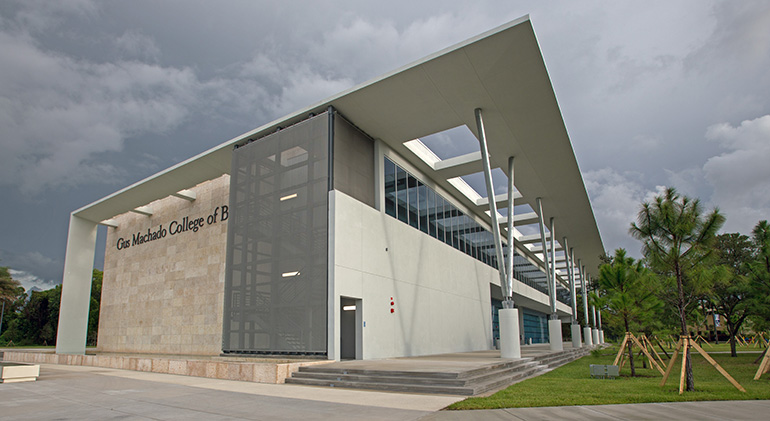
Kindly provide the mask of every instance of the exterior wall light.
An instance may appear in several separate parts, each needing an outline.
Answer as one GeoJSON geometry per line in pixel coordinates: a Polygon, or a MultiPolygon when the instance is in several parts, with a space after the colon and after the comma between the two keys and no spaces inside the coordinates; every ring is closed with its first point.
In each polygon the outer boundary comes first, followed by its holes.
{"type": "Polygon", "coordinates": [[[297,197],[297,193],[292,193],[294,194],[291,194],[284,196],[280,198],[280,201],[284,201],[292,199],[297,197]]]}
{"type": "Polygon", "coordinates": [[[282,273],[282,278],[293,277],[297,276],[301,273],[298,271],[294,271],[292,272],[288,272],[282,273]]]}

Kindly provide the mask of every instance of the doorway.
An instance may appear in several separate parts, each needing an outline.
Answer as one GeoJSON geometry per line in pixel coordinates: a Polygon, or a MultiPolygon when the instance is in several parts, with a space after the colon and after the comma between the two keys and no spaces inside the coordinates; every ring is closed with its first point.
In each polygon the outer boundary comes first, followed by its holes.
{"type": "Polygon", "coordinates": [[[340,360],[362,359],[362,300],[360,299],[345,297],[340,297],[340,360]]]}

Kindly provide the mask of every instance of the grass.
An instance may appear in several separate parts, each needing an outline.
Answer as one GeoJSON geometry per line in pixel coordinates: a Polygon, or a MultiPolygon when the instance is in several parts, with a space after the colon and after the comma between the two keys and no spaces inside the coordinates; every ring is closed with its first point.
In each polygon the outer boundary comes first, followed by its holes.
{"type": "MultiPolygon", "coordinates": [[[[730,352],[730,346],[729,342],[720,342],[719,344],[711,343],[710,344],[704,343],[700,344],[703,349],[708,353],[715,352],[730,352]]],[[[753,352],[760,353],[764,351],[764,347],[751,345],[747,346],[737,345],[735,350],[738,352],[753,352]]],[[[673,351],[673,347],[668,347],[665,342],[663,345],[669,353],[673,351]]],[[[662,353],[660,349],[656,344],[655,348],[658,353],[662,353]]]]}
{"type": "Polygon", "coordinates": [[[696,391],[678,395],[681,356],[664,388],[659,386],[662,377],[657,370],[641,368],[641,359],[635,358],[638,377],[631,378],[628,363],[621,371],[621,377],[614,380],[604,379],[592,379],[589,374],[589,364],[612,364],[618,348],[613,347],[589,355],[543,375],[515,384],[488,397],[474,397],[452,404],[448,409],[460,410],[471,409],[493,409],[500,408],[613,404],[712,400],[737,400],[770,399],[770,374],[766,374],[758,381],[752,380],[759,366],[752,363],[757,358],[757,354],[740,354],[735,359],[726,354],[715,354],[711,356],[746,389],[746,393],[740,392],[699,354],[693,348],[693,368],[696,391]]]}
{"type": "Polygon", "coordinates": [[[2,344],[4,345],[0,345],[0,348],[10,349],[14,348],[25,349],[52,349],[56,347],[53,345],[48,346],[40,345],[18,345],[14,344],[8,345],[2,344]]]}

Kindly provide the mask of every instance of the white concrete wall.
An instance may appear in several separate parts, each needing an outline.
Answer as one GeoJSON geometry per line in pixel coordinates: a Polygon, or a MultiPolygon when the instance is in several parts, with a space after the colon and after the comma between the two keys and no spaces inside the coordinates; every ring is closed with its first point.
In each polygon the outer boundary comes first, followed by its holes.
{"type": "Polygon", "coordinates": [[[492,345],[490,297],[490,283],[498,276],[494,269],[398,220],[357,201],[342,193],[335,191],[330,194],[333,224],[330,228],[333,263],[330,291],[333,291],[334,303],[330,303],[330,339],[335,343],[329,347],[331,358],[338,358],[339,332],[339,296],[363,299],[363,359],[369,359],[491,349],[492,345]],[[395,312],[390,313],[392,296],[395,312]]]}

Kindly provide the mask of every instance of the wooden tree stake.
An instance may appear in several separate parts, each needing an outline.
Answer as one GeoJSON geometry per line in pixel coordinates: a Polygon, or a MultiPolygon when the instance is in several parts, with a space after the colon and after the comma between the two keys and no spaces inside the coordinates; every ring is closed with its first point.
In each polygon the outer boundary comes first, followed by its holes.
{"type": "Polygon", "coordinates": [[[739,390],[745,393],[747,391],[731,376],[707,353],[696,343],[693,343],[693,345],[698,352],[728,380],[739,390]]]}
{"type": "Polygon", "coordinates": [[[629,333],[630,337],[634,342],[638,346],[640,347],[651,363],[651,365],[654,365],[657,370],[663,375],[664,371],[657,363],[652,357],[645,347],[642,346],[639,342],[633,335],[629,333]]]}
{"type": "Polygon", "coordinates": [[[686,380],[686,365],[688,358],[688,352],[690,344],[690,338],[687,336],[682,339],[683,341],[682,362],[680,378],[679,391],[680,396],[683,393],[686,380]]]}
{"type": "Polygon", "coordinates": [[[671,372],[677,358],[679,352],[683,344],[682,340],[680,339],[670,360],[660,385],[662,387],[664,386],[671,372]]]}
{"type": "Polygon", "coordinates": [[[659,361],[660,365],[661,366],[665,366],[665,363],[655,349],[653,344],[652,343],[646,336],[647,335],[642,335],[643,341],[650,347],[648,348],[652,350],[654,356],[657,357],[657,361],[659,361]]]}
{"type": "Polygon", "coordinates": [[[620,360],[624,350],[628,341],[630,332],[626,332],[624,339],[621,344],[617,355],[613,363],[613,365],[618,365],[619,360],[620,360]]]}
{"type": "Polygon", "coordinates": [[[757,372],[754,377],[754,380],[759,380],[763,374],[767,372],[770,367],[770,358],[767,357],[770,355],[770,353],[766,350],[758,369],[757,372]]]}

